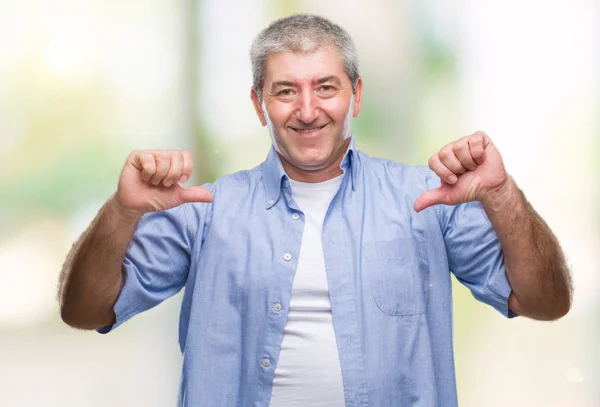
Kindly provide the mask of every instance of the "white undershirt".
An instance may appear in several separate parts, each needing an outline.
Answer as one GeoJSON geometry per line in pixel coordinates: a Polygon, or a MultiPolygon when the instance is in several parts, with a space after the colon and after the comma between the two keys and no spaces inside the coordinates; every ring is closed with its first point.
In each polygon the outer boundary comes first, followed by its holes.
{"type": "Polygon", "coordinates": [[[322,245],[322,227],[325,214],[342,181],[342,175],[333,179],[319,183],[301,183],[290,179],[293,199],[305,215],[305,224],[297,268],[293,283],[290,307],[279,358],[275,371],[270,407],[341,407],[345,406],[341,369],[334,331],[322,245]]]}

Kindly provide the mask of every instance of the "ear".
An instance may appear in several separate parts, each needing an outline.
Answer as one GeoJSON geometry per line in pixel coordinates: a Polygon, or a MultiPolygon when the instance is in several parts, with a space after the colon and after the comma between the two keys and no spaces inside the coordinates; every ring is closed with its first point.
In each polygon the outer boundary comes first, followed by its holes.
{"type": "Polygon", "coordinates": [[[257,115],[262,125],[262,126],[266,126],[267,123],[265,117],[262,107],[257,94],[255,90],[253,89],[252,88],[250,96],[255,109],[257,115]]]}
{"type": "Polygon", "coordinates": [[[362,90],[363,86],[362,79],[360,76],[357,80],[356,86],[356,90],[354,104],[353,117],[357,117],[359,114],[361,109],[362,95],[362,90]]]}

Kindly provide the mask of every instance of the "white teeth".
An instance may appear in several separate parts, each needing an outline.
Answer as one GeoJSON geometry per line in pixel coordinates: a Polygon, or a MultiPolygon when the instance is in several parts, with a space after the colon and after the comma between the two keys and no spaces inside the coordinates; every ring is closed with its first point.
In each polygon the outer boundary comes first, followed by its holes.
{"type": "Polygon", "coordinates": [[[305,129],[294,129],[299,133],[306,133],[316,131],[321,129],[320,126],[319,128],[305,129]]]}

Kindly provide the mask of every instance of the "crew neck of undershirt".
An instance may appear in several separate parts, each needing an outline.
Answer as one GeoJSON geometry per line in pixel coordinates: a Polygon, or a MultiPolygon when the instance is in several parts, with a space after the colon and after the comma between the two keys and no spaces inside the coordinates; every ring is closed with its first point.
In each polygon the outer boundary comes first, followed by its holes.
{"type": "Polygon", "coordinates": [[[341,175],[325,181],[315,183],[311,183],[296,181],[290,178],[289,179],[290,184],[292,189],[314,191],[326,190],[334,187],[338,187],[341,183],[344,174],[341,175]]]}

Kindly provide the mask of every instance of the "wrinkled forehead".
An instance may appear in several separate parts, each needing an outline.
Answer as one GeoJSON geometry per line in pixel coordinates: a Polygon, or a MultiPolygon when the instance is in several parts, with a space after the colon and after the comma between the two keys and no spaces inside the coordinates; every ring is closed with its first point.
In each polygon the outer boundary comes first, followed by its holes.
{"type": "Polygon", "coordinates": [[[338,50],[332,47],[326,46],[307,52],[295,52],[291,51],[275,53],[270,55],[267,60],[264,86],[269,87],[274,82],[291,82],[300,84],[317,82],[320,78],[329,77],[336,77],[343,81],[350,81],[343,67],[341,56],[338,50]]]}

